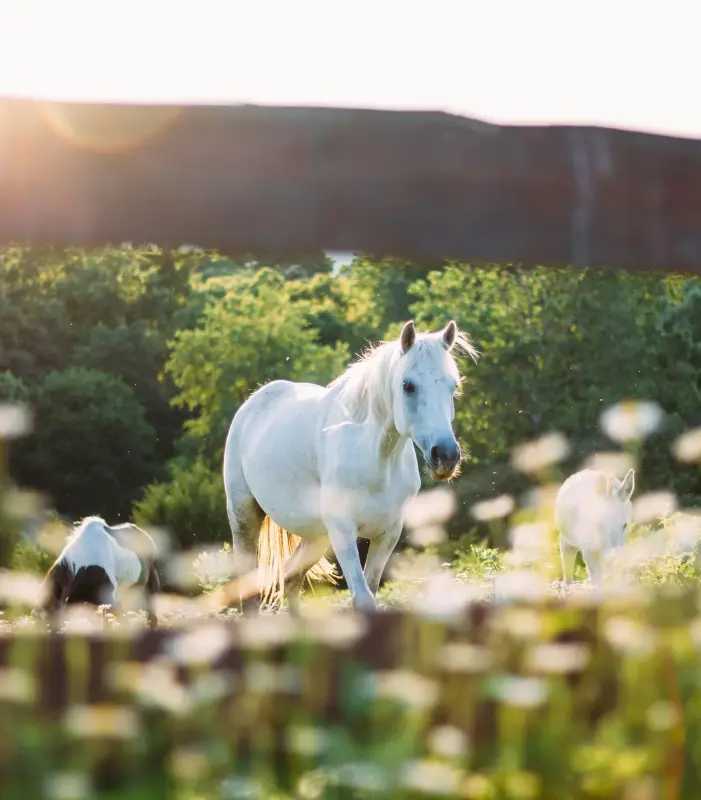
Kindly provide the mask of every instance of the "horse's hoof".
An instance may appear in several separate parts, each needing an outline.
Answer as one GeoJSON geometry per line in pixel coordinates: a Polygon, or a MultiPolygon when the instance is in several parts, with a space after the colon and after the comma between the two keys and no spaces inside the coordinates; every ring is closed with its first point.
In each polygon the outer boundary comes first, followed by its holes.
{"type": "Polygon", "coordinates": [[[377,604],[375,599],[371,594],[367,595],[356,596],[352,601],[352,609],[357,612],[371,614],[377,612],[377,604]]]}

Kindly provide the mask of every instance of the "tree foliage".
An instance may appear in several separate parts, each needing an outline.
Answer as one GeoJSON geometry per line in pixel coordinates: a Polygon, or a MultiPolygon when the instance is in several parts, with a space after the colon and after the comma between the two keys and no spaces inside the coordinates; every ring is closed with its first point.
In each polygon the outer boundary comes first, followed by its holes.
{"type": "Polygon", "coordinates": [[[109,374],[80,367],[48,374],[29,396],[34,409],[36,429],[16,452],[14,463],[19,479],[23,484],[48,493],[58,512],[77,516],[96,512],[110,518],[125,517],[144,486],[158,474],[158,464],[153,461],[155,432],[145,419],[145,414],[134,393],[121,379],[109,374]]]}
{"type": "Polygon", "coordinates": [[[335,273],[325,254],[281,258],[259,255],[230,255],[206,250],[112,247],[93,250],[8,247],[0,252],[0,401],[25,401],[35,408],[37,431],[12,452],[15,477],[47,492],[64,514],[125,516],[131,505],[141,518],[169,526],[181,544],[228,536],[220,468],[226,432],[235,411],[259,385],[277,378],[327,383],[368,343],[396,336],[403,321],[413,316],[419,327],[437,329],[454,317],[483,353],[478,364],[462,364],[468,380],[456,408],[455,431],[471,455],[456,486],[465,504],[454,525],[457,533],[471,528],[470,503],[505,491],[516,491],[527,484],[508,465],[513,446],[553,430],[563,431],[573,446],[565,471],[577,467],[594,450],[613,447],[599,426],[602,409],[624,398],[654,399],[667,411],[664,427],[643,446],[638,489],[673,488],[685,506],[701,502],[698,472],[675,462],[669,447],[678,432],[701,423],[701,284],[697,279],[615,271],[527,268],[517,265],[414,264],[362,254],[335,273]]]}
{"type": "MultiPolygon", "coordinates": [[[[171,376],[178,391],[174,402],[196,414],[186,425],[189,435],[201,442],[201,452],[211,462],[216,462],[221,455],[227,430],[235,411],[258,386],[274,379],[283,379],[326,383],[342,368],[348,357],[348,347],[340,341],[327,345],[318,343],[318,330],[310,325],[312,303],[302,299],[292,303],[289,287],[281,274],[274,270],[264,269],[251,276],[246,275],[218,280],[213,294],[205,309],[199,327],[177,333],[171,345],[171,354],[165,370],[171,376]]],[[[208,285],[204,291],[213,291],[208,285]]]]}

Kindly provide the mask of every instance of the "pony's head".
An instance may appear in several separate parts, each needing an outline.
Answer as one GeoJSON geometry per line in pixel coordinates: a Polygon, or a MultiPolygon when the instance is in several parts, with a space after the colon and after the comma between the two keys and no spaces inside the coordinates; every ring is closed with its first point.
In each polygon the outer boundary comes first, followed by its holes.
{"type": "Polygon", "coordinates": [[[401,435],[411,438],[420,449],[433,477],[440,480],[450,479],[455,475],[461,459],[461,451],[452,428],[454,416],[454,398],[458,394],[461,381],[459,370],[452,353],[457,347],[475,359],[478,355],[466,336],[459,331],[455,321],[450,321],[440,332],[417,334],[413,320],[404,325],[399,338],[399,355],[394,373],[392,400],[395,427],[401,435]]]}
{"type": "Polygon", "coordinates": [[[635,472],[632,467],[621,481],[611,475],[600,479],[601,489],[608,501],[606,523],[608,530],[609,540],[620,546],[624,543],[632,522],[633,515],[632,496],[635,486],[635,472]]]}
{"type": "Polygon", "coordinates": [[[88,604],[97,606],[114,604],[114,586],[106,572],[101,566],[89,566],[79,568],[65,592],[65,604],[88,604]]]}

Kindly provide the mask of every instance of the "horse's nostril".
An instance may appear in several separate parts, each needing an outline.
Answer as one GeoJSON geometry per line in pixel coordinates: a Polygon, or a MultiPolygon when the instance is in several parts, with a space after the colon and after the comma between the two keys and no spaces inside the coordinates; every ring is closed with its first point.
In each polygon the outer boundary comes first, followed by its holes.
{"type": "Polygon", "coordinates": [[[433,445],[430,452],[431,461],[435,463],[439,461],[441,457],[441,451],[439,447],[433,445]]]}

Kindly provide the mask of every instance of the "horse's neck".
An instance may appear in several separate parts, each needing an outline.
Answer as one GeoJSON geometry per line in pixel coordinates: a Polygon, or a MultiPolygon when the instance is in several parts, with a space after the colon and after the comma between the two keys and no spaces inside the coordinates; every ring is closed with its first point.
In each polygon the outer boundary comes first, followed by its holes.
{"type": "Polygon", "coordinates": [[[401,455],[408,441],[407,437],[401,435],[397,430],[392,419],[382,428],[379,440],[379,453],[382,460],[391,461],[395,459],[401,455]]]}
{"type": "MultiPolygon", "coordinates": [[[[377,442],[379,456],[383,460],[390,460],[400,454],[408,439],[397,432],[392,415],[385,420],[378,420],[371,413],[364,422],[358,423],[370,439],[377,442]]],[[[332,404],[336,414],[343,406],[342,391],[345,381],[341,381],[329,389],[328,397],[334,402],[332,404]]],[[[343,421],[352,421],[352,417],[345,409],[343,413],[343,421]]]]}

